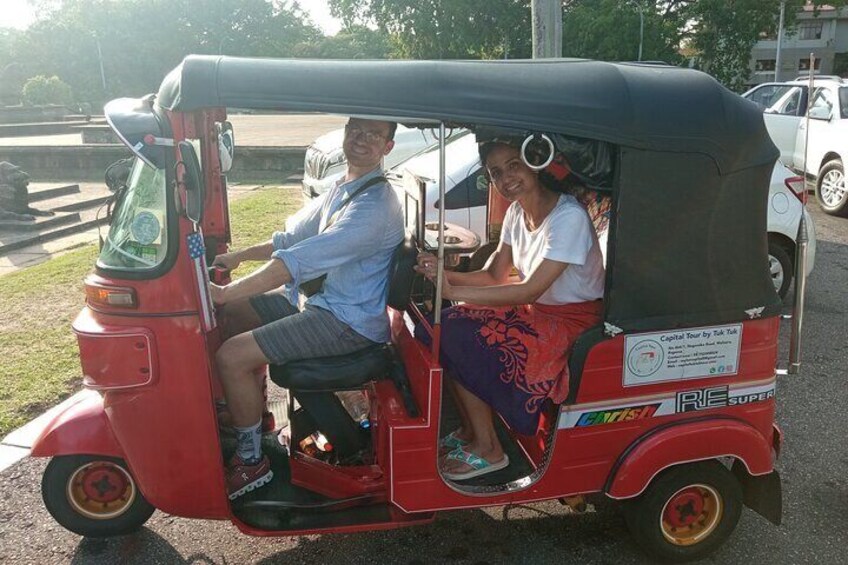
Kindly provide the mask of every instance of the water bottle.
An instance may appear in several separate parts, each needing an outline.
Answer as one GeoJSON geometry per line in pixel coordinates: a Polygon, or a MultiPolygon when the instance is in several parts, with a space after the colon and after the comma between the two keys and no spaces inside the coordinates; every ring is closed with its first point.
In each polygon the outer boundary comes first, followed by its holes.
{"type": "Polygon", "coordinates": [[[344,391],[336,393],[342,404],[351,417],[362,429],[366,429],[370,428],[370,422],[369,418],[370,408],[370,403],[365,392],[361,390],[354,390],[350,391],[344,391]]]}

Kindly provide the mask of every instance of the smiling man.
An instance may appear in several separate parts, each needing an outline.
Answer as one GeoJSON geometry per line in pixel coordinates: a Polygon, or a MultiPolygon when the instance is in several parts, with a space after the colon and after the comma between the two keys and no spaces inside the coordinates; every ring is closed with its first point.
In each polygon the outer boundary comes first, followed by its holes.
{"type": "Polygon", "coordinates": [[[270,242],[217,256],[213,263],[231,269],[248,260],[268,262],[252,274],[224,286],[211,285],[213,302],[225,306],[225,329],[230,336],[216,353],[218,371],[237,438],[237,451],[228,468],[228,489],[231,500],[270,481],[273,476],[268,459],[261,451],[263,380],[254,376],[255,369],[269,363],[282,364],[298,359],[344,355],[389,339],[386,300],[389,270],[394,251],[403,239],[403,218],[400,203],[381,172],[381,160],[392,150],[396,123],[351,118],[346,126],[343,148],[348,163],[347,174],[332,188],[289,220],[286,231],[274,233],[270,242]],[[318,290],[298,309],[298,290],[304,282],[318,290]]]}

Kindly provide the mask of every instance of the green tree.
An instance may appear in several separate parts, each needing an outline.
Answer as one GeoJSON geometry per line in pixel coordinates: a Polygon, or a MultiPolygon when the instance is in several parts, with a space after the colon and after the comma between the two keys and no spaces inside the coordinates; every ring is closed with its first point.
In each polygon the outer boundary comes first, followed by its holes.
{"type": "Polygon", "coordinates": [[[347,27],[357,24],[374,26],[391,36],[394,57],[401,58],[430,59],[465,58],[519,58],[531,56],[530,0],[404,0],[328,0],[331,13],[342,20],[347,27]]]}
{"type": "Polygon", "coordinates": [[[27,80],[22,89],[21,98],[24,104],[34,106],[52,104],[63,105],[71,103],[73,99],[71,87],[65,83],[56,76],[47,77],[43,75],[38,75],[27,80]]]}
{"type": "Polygon", "coordinates": [[[343,29],[335,35],[301,43],[295,49],[294,56],[306,58],[347,59],[382,59],[389,58],[393,48],[389,36],[383,32],[360,25],[352,25],[343,29]]]}
{"type": "MultiPolygon", "coordinates": [[[[140,96],[156,90],[165,74],[190,53],[253,56],[292,56],[296,47],[302,43],[319,39],[322,35],[318,29],[309,24],[296,2],[263,0],[241,0],[235,3],[223,0],[42,0],[39,4],[41,16],[10,49],[8,56],[23,66],[28,77],[39,74],[59,77],[70,85],[79,100],[100,103],[118,96],[140,96]]],[[[0,39],[0,50],[5,43],[0,39]]]]}
{"type": "Polygon", "coordinates": [[[680,61],[679,49],[680,31],[676,21],[665,20],[654,2],[634,0],[575,0],[565,3],[563,18],[563,56],[615,61],[636,61],[639,57],[640,35],[640,19],[644,21],[642,36],[642,60],[662,61],[673,64],[680,61]]]}

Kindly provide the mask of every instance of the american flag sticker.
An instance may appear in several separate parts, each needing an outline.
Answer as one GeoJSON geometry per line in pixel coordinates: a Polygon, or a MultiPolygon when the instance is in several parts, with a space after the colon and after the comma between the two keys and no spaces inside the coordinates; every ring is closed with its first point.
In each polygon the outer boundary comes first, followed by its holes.
{"type": "Polygon", "coordinates": [[[201,303],[201,315],[204,331],[209,331],[215,327],[215,318],[213,312],[211,297],[209,291],[207,275],[207,266],[205,256],[205,248],[201,232],[193,232],[188,235],[186,241],[189,255],[194,265],[197,285],[201,303]]]}

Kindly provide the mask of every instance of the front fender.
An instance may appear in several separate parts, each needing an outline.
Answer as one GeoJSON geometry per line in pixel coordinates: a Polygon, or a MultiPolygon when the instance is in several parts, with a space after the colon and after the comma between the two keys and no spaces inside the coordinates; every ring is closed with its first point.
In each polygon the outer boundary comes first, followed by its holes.
{"type": "Polygon", "coordinates": [[[605,487],[606,494],[612,498],[623,499],[635,497],[643,491],[659,472],[674,465],[723,457],[732,457],[742,462],[752,476],[768,474],[773,471],[772,440],[766,438],[755,428],[743,422],[727,418],[710,418],[705,420],[670,425],[640,438],[625,451],[613,467],[605,487]]]}
{"type": "Polygon", "coordinates": [[[61,455],[83,454],[100,455],[124,458],[124,454],[112,431],[109,421],[105,413],[101,396],[94,391],[87,391],[79,395],[79,399],[50,420],[34,442],[31,453],[35,457],[49,457],[61,455]]]}

